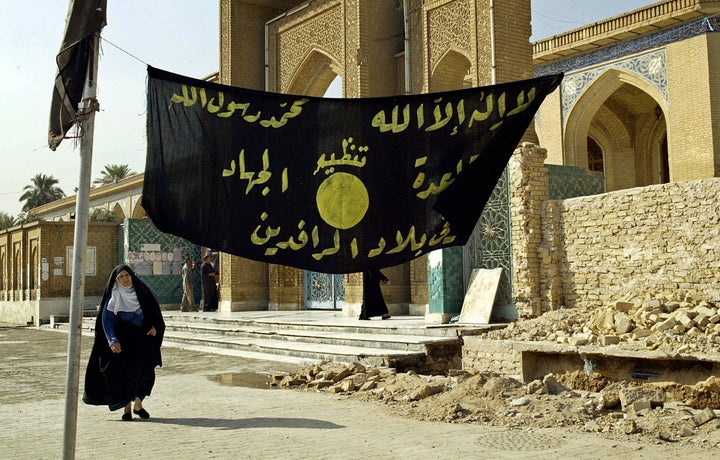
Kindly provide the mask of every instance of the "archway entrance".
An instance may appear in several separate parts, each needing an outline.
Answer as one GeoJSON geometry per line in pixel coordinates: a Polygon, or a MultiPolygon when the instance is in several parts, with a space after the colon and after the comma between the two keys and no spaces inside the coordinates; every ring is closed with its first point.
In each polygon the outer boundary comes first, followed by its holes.
{"type": "Polygon", "coordinates": [[[667,141],[667,130],[663,109],[663,100],[658,91],[639,76],[618,70],[610,70],[603,74],[587,88],[578,100],[568,118],[565,138],[566,164],[604,173],[606,190],[611,191],[669,182],[670,178],[667,141]]]}
{"type": "MultiPolygon", "coordinates": [[[[289,93],[338,98],[342,96],[342,78],[332,70],[335,65],[328,55],[314,50],[306,60],[294,80],[289,93]]],[[[310,271],[304,271],[304,304],[306,309],[329,309],[338,310],[342,309],[345,299],[344,275],[322,273],[310,271]]]]}

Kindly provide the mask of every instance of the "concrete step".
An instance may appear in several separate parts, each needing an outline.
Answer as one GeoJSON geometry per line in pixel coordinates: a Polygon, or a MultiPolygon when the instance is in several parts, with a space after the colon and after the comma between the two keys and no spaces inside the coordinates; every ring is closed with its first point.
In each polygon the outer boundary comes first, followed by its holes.
{"type": "MultiPolygon", "coordinates": [[[[273,321],[267,318],[220,318],[201,314],[197,315],[187,314],[177,315],[163,313],[166,324],[165,341],[166,345],[272,360],[303,362],[314,362],[329,361],[342,363],[359,362],[365,365],[394,367],[400,369],[419,369],[429,366],[428,362],[450,362],[459,359],[461,339],[456,335],[426,335],[423,327],[412,327],[407,325],[393,326],[384,321],[364,322],[360,324],[321,324],[311,321],[273,321]]],[[[85,317],[82,324],[83,333],[90,335],[94,333],[95,317],[85,317]]],[[[56,329],[68,329],[68,324],[55,323],[52,327],[56,329]]],[[[349,323],[358,323],[355,319],[349,323]]]]}
{"type": "Polygon", "coordinates": [[[192,332],[166,332],[166,340],[176,343],[208,347],[229,349],[252,352],[268,356],[292,357],[314,362],[329,361],[344,363],[357,362],[371,366],[405,367],[412,366],[426,358],[426,351],[416,351],[380,348],[372,348],[311,342],[294,342],[269,338],[220,336],[209,334],[200,334],[192,332]]]}
{"type": "Polygon", "coordinates": [[[383,348],[395,350],[424,352],[427,345],[445,345],[457,343],[458,337],[430,337],[419,335],[411,335],[389,334],[376,331],[368,332],[372,328],[365,328],[356,332],[355,328],[292,328],[287,326],[275,328],[270,325],[247,325],[211,324],[171,321],[166,321],[166,334],[185,332],[195,334],[202,334],[238,338],[264,338],[282,341],[336,345],[365,348],[383,348]]]}
{"type": "MultiPolygon", "coordinates": [[[[334,318],[330,321],[312,320],[312,315],[302,316],[298,319],[290,320],[283,316],[277,317],[225,317],[208,315],[201,312],[195,313],[181,313],[163,312],[166,324],[173,323],[191,324],[199,328],[200,324],[233,327],[251,326],[276,331],[285,329],[330,332],[345,332],[367,334],[396,335],[457,338],[458,334],[458,326],[444,324],[432,325],[424,324],[421,319],[414,317],[412,321],[404,320],[396,321],[392,320],[386,321],[375,320],[371,321],[360,321],[355,318],[334,318]]],[[[486,328],[506,327],[504,325],[487,325],[486,328]]]]}

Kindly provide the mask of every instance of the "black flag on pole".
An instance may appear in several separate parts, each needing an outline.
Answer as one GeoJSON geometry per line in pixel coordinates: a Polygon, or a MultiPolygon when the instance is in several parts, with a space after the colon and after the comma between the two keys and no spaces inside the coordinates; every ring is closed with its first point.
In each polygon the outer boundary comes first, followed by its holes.
{"type": "Polygon", "coordinates": [[[66,20],[66,27],[62,43],[56,59],[58,69],[55,80],[50,109],[48,143],[51,150],[55,150],[75,123],[78,106],[81,101],[91,57],[92,38],[95,34],[99,33],[106,24],[106,6],[107,0],[70,0],[66,20]]]}
{"type": "Polygon", "coordinates": [[[202,81],[149,67],[147,122],[148,145],[142,204],[157,228],[195,243],[249,259],[327,273],[348,273],[396,265],[443,247],[465,244],[511,155],[545,97],[559,85],[562,74],[503,84],[441,93],[363,99],[329,99],[249,90],[202,81]]]}

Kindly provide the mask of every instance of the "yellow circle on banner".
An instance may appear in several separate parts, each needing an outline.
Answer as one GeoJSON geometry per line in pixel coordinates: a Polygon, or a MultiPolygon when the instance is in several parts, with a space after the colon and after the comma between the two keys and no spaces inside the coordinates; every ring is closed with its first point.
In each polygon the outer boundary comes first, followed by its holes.
{"type": "Polygon", "coordinates": [[[366,188],[361,180],[354,175],[340,172],[331,175],[319,186],[316,196],[317,207],[321,217],[328,224],[339,229],[348,229],[358,224],[363,218],[369,208],[369,196],[366,188]]]}

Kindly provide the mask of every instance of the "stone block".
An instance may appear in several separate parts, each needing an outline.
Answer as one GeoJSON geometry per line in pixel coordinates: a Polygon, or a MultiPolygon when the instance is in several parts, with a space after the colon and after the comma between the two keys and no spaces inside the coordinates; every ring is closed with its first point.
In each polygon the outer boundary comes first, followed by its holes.
{"type": "Polygon", "coordinates": [[[623,313],[617,313],[614,318],[615,322],[615,329],[618,333],[623,334],[630,332],[634,327],[632,319],[627,315],[623,313]]]}
{"type": "Polygon", "coordinates": [[[415,401],[424,399],[435,394],[441,393],[444,389],[444,385],[440,384],[426,384],[415,390],[411,392],[408,396],[410,400],[415,401]]]}
{"type": "Polygon", "coordinates": [[[653,333],[652,332],[646,329],[634,329],[631,335],[633,339],[637,339],[644,338],[649,336],[653,333]]]}
{"type": "Polygon", "coordinates": [[[629,312],[636,307],[635,306],[632,302],[618,301],[615,304],[615,310],[621,312],[625,313],[629,313],[629,312]]]}
{"type": "Polygon", "coordinates": [[[712,317],[717,314],[716,310],[712,308],[702,306],[698,306],[693,309],[696,313],[704,315],[708,317],[712,317]]]}
{"type": "Polygon", "coordinates": [[[693,416],[693,421],[696,426],[700,426],[716,418],[716,415],[713,409],[709,408],[705,408],[704,410],[693,416]]]}
{"type": "Polygon", "coordinates": [[[695,324],[701,328],[705,328],[709,323],[709,317],[703,313],[700,313],[694,318],[695,324]]]}
{"type": "Polygon", "coordinates": [[[352,374],[353,372],[351,369],[346,367],[331,377],[329,378],[334,382],[338,382],[344,379],[348,376],[352,374]]]}
{"type": "Polygon", "coordinates": [[[604,335],[599,337],[599,344],[602,346],[614,345],[620,343],[620,337],[613,335],[604,335]]]}
{"type": "Polygon", "coordinates": [[[621,405],[626,412],[628,407],[639,401],[645,401],[649,402],[651,408],[664,406],[666,396],[664,391],[660,389],[637,387],[639,388],[624,388],[619,391],[619,397],[621,405]]]}
{"type": "Polygon", "coordinates": [[[694,326],[695,324],[694,320],[686,313],[682,313],[676,316],[676,320],[681,324],[687,329],[688,329],[694,326]]]}
{"type": "Polygon", "coordinates": [[[359,391],[369,391],[375,389],[377,386],[377,381],[373,380],[367,380],[359,389],[359,391]]]}
{"type": "Polygon", "coordinates": [[[662,308],[662,303],[657,299],[651,299],[647,304],[649,307],[653,309],[658,308],[662,308]]]}
{"type": "Polygon", "coordinates": [[[671,329],[670,328],[670,332],[676,335],[681,335],[685,334],[686,330],[685,326],[682,325],[682,324],[678,324],[671,329]]]}
{"type": "Polygon", "coordinates": [[[345,380],[340,383],[340,387],[343,392],[350,392],[354,390],[355,389],[355,385],[353,380],[352,379],[348,379],[346,380],[345,380]]]}
{"type": "Polygon", "coordinates": [[[652,409],[652,405],[650,401],[646,400],[639,400],[631,402],[633,403],[625,407],[626,413],[633,415],[638,415],[642,411],[648,411],[652,409]]]}
{"type": "Polygon", "coordinates": [[[663,332],[668,330],[674,327],[678,324],[677,320],[673,317],[671,317],[663,321],[655,324],[652,328],[653,329],[659,332],[663,332]]]}

